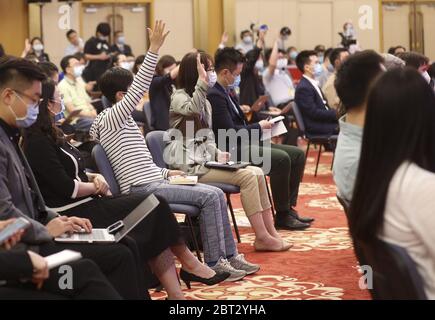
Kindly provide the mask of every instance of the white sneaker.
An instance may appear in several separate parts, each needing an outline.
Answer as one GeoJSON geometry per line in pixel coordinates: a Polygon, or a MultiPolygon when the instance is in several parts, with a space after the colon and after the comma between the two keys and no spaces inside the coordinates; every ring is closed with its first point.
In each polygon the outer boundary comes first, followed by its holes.
{"type": "Polygon", "coordinates": [[[216,273],[220,273],[225,272],[229,273],[231,275],[224,281],[231,282],[238,281],[244,278],[247,274],[244,270],[238,270],[233,267],[228,260],[221,257],[215,266],[211,267],[216,273]]]}
{"type": "Polygon", "coordinates": [[[232,267],[238,270],[242,270],[246,272],[248,276],[249,275],[253,274],[259,271],[260,270],[260,266],[256,264],[251,263],[245,260],[244,255],[245,254],[237,254],[239,255],[233,257],[229,259],[229,261],[232,267]]]}

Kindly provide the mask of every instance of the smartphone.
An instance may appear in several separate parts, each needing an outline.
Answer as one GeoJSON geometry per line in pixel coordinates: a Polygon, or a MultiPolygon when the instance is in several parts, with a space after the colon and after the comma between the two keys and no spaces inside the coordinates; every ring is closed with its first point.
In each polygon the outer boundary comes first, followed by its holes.
{"type": "Polygon", "coordinates": [[[30,222],[26,219],[22,218],[18,218],[11,224],[1,231],[0,232],[0,245],[1,245],[14,235],[16,233],[21,230],[25,230],[26,229],[30,226],[30,222]]]}
{"type": "Polygon", "coordinates": [[[124,226],[124,224],[122,220],[119,221],[113,224],[107,228],[107,232],[110,234],[114,234],[118,231],[122,229],[124,226]]]}

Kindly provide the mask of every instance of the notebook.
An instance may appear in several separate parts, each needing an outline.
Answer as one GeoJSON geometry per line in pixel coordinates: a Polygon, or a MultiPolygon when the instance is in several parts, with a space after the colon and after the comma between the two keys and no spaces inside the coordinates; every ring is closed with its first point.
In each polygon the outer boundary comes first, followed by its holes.
{"type": "Polygon", "coordinates": [[[174,177],[169,177],[169,183],[172,185],[196,185],[198,182],[198,177],[196,176],[172,176],[174,177]]]}

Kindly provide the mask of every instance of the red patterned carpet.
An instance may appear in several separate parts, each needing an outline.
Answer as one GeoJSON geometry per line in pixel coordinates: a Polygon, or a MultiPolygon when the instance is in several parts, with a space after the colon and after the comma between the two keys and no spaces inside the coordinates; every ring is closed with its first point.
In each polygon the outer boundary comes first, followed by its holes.
{"type": "MultiPolygon", "coordinates": [[[[351,241],[348,235],[346,218],[341,207],[335,197],[336,191],[330,168],[332,153],[323,153],[318,176],[314,179],[315,157],[314,150],[308,159],[303,183],[300,192],[298,207],[300,214],[315,217],[316,221],[309,230],[296,232],[280,231],[281,236],[295,245],[289,252],[281,253],[256,253],[253,249],[252,244],[254,237],[243,211],[238,197],[234,197],[233,202],[236,211],[238,223],[242,236],[242,242],[238,247],[240,252],[245,254],[248,260],[261,265],[261,269],[257,274],[247,277],[242,281],[234,283],[226,283],[216,286],[209,287],[201,285],[194,285],[190,291],[183,285],[184,291],[188,299],[251,300],[311,300],[315,299],[330,300],[370,299],[369,293],[359,288],[359,275],[351,241]]],[[[153,293],[153,299],[160,299],[164,297],[163,293],[153,293]]]]}

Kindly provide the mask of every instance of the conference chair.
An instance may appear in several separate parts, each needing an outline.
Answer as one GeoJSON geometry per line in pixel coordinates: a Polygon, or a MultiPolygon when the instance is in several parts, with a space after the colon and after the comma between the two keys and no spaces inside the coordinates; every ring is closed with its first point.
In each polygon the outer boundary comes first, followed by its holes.
{"type": "MultiPolygon", "coordinates": [[[[317,177],[318,169],[321,155],[322,151],[322,146],[325,144],[331,144],[335,146],[337,142],[338,135],[312,135],[306,132],[305,126],[302,114],[299,108],[294,101],[292,107],[297,125],[301,136],[307,143],[306,156],[307,160],[310,147],[312,145],[318,146],[319,148],[314,176],[317,177]]],[[[335,149],[334,151],[334,157],[332,161],[331,168],[332,171],[332,168],[335,156],[335,149]]]]}
{"type": "MultiPolygon", "coordinates": [[[[99,172],[103,175],[110,187],[110,189],[113,195],[117,195],[121,193],[112,168],[109,160],[103,148],[100,144],[96,144],[92,151],[92,156],[94,160],[97,165],[99,172]]],[[[200,252],[199,245],[195,236],[192,220],[193,217],[199,217],[200,211],[198,207],[191,205],[169,203],[169,208],[170,206],[172,212],[177,213],[184,214],[190,231],[195,251],[200,262],[202,262],[202,258],[200,252]]]]}
{"type": "Polygon", "coordinates": [[[363,268],[366,272],[365,275],[368,280],[367,284],[372,285],[369,289],[374,300],[428,300],[424,290],[424,283],[418,271],[415,263],[408,253],[405,248],[378,239],[374,243],[368,244],[357,241],[355,241],[360,249],[363,256],[359,258],[363,261],[365,266],[370,266],[372,273],[363,268]]]}
{"type": "MultiPolygon", "coordinates": [[[[164,136],[166,132],[162,131],[152,131],[146,136],[146,140],[148,148],[151,154],[156,165],[163,168],[168,168],[163,158],[163,153],[166,145],[164,136]]],[[[237,186],[221,183],[207,183],[207,185],[215,186],[223,191],[226,195],[227,200],[227,204],[230,210],[234,228],[238,242],[241,243],[241,240],[239,231],[231,200],[231,195],[240,193],[240,188],[237,186]]]]}

